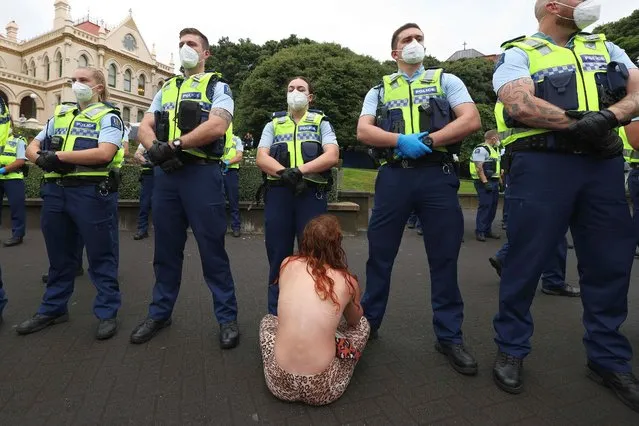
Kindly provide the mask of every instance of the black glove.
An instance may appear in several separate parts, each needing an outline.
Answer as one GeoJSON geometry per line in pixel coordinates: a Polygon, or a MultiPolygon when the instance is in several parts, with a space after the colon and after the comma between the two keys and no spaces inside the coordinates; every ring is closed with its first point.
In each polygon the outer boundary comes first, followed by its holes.
{"type": "Polygon", "coordinates": [[[593,148],[597,148],[601,145],[605,145],[604,139],[609,136],[611,130],[619,126],[619,122],[614,114],[608,108],[600,111],[565,111],[566,116],[579,120],[570,126],[566,131],[579,141],[589,143],[593,148]]]}
{"type": "Polygon", "coordinates": [[[299,170],[298,168],[287,168],[277,172],[283,182],[292,187],[295,187],[298,183],[303,178],[303,174],[299,170]]]}
{"type": "Polygon", "coordinates": [[[485,183],[484,184],[485,190],[490,193],[491,192],[493,192],[493,187],[489,180],[485,183]]]}
{"type": "Polygon", "coordinates": [[[174,172],[182,168],[184,164],[183,163],[178,157],[174,157],[165,161],[160,164],[160,168],[166,173],[169,174],[174,172]]]}
{"type": "Polygon", "coordinates": [[[162,142],[155,140],[152,146],[147,152],[149,158],[152,163],[156,165],[159,165],[168,160],[175,158],[175,151],[171,148],[167,142],[162,142]]]}
{"type": "Polygon", "coordinates": [[[46,172],[53,172],[57,173],[64,174],[72,172],[75,168],[74,164],[65,163],[59,160],[59,157],[52,151],[38,151],[39,156],[36,160],[36,165],[46,172]]]}
{"type": "Polygon", "coordinates": [[[277,173],[285,184],[294,190],[295,195],[299,195],[304,191],[305,187],[305,183],[303,179],[303,175],[301,171],[297,168],[287,168],[277,172],[277,173]]]}

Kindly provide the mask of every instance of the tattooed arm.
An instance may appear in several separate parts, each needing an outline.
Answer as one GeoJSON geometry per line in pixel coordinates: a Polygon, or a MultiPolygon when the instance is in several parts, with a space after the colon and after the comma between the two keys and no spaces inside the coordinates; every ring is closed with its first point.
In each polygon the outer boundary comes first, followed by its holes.
{"type": "Polygon", "coordinates": [[[476,167],[477,173],[481,182],[483,183],[487,183],[488,180],[483,169],[483,162],[474,162],[476,167]]]}
{"type": "Polygon", "coordinates": [[[619,122],[624,123],[639,115],[639,69],[629,69],[629,78],[627,84],[627,95],[620,101],[614,105],[610,106],[608,109],[614,113],[619,122]]]}
{"type": "Polygon", "coordinates": [[[212,108],[209,115],[209,119],[195,128],[195,129],[187,134],[180,137],[184,149],[200,147],[201,146],[207,145],[221,137],[225,134],[232,120],[232,117],[230,113],[224,109],[220,108],[212,108]]]}
{"type": "Polygon", "coordinates": [[[505,109],[511,117],[531,127],[554,130],[560,130],[565,129],[575,122],[575,120],[567,117],[564,110],[540,98],[535,97],[535,88],[533,80],[529,77],[525,77],[509,82],[502,86],[498,93],[498,98],[504,105],[505,109]]]}

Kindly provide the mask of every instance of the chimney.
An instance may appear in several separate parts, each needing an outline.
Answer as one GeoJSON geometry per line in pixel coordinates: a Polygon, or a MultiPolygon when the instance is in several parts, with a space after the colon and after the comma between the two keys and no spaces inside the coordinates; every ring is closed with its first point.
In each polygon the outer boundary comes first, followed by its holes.
{"type": "Polygon", "coordinates": [[[54,30],[62,28],[66,25],[71,22],[70,9],[69,4],[67,0],[56,0],[54,4],[55,11],[54,24],[54,30]]]}
{"type": "Polygon", "coordinates": [[[17,36],[19,27],[18,26],[15,21],[12,21],[7,24],[6,28],[7,38],[9,41],[17,43],[17,36]]]}

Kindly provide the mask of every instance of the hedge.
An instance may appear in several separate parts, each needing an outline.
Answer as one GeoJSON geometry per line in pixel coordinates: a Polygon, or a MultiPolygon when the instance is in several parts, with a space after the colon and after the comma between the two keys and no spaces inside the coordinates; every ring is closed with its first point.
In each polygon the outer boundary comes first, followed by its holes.
{"type": "MultiPolygon", "coordinates": [[[[262,183],[262,171],[255,166],[250,159],[240,168],[239,177],[240,195],[240,201],[253,201],[258,188],[262,183]]],[[[124,164],[121,169],[122,183],[120,187],[119,196],[120,199],[139,199],[139,184],[140,166],[133,164],[124,164]]],[[[29,172],[28,176],[25,180],[26,194],[27,198],[40,198],[40,184],[43,173],[39,167],[29,164],[29,172]]],[[[335,184],[329,195],[329,201],[337,201],[337,184],[335,184]]],[[[334,181],[337,182],[337,169],[332,170],[334,181]]]]}

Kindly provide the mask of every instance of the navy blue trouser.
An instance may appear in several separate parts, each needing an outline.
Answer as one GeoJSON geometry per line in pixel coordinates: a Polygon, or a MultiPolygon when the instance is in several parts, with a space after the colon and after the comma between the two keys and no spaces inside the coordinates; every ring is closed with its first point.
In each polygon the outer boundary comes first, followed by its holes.
{"type": "Polygon", "coordinates": [[[639,169],[631,169],[628,175],[628,186],[629,194],[633,204],[633,221],[636,234],[639,246],[639,169]]]}
{"type": "MultiPolygon", "coordinates": [[[[567,240],[565,236],[552,252],[541,275],[542,287],[548,289],[560,289],[566,287],[565,279],[567,252],[567,240]]],[[[510,245],[507,240],[502,246],[495,256],[502,264],[502,268],[506,261],[507,255],[510,249],[510,245]]]]}
{"type": "Polygon", "coordinates": [[[2,200],[5,194],[9,203],[11,215],[12,227],[12,237],[19,238],[24,237],[25,233],[26,216],[25,199],[25,185],[23,179],[8,179],[6,180],[0,180],[0,217],[1,219],[2,200]]]}
{"type": "Polygon", "coordinates": [[[495,179],[490,179],[488,182],[492,188],[491,192],[487,191],[485,186],[479,179],[473,182],[479,198],[479,204],[476,219],[476,233],[480,233],[487,234],[491,232],[492,224],[496,215],[499,197],[499,181],[495,179]]]}
{"type": "Polygon", "coordinates": [[[224,176],[224,187],[229,204],[231,220],[231,229],[234,231],[239,231],[241,227],[239,204],[239,169],[228,169],[224,176]]]}
{"type": "Polygon", "coordinates": [[[97,290],[97,294],[94,303],[94,315],[100,319],[108,319],[116,317],[121,301],[118,279],[119,241],[117,225],[117,192],[106,196],[100,195],[95,185],[87,185],[75,187],[63,187],[53,183],[45,183],[41,190],[43,201],[41,216],[41,225],[47,249],[49,261],[49,278],[41,306],[38,310],[39,314],[54,316],[67,312],[67,305],[74,288],[75,275],[82,255],[82,241],[84,241],[89,265],[89,275],[97,290]]]}
{"type": "Polygon", "coordinates": [[[6,305],[8,301],[4,288],[3,289],[2,273],[1,266],[0,268],[0,315],[2,315],[3,310],[6,305]]]}
{"type": "Polygon", "coordinates": [[[510,179],[508,173],[504,173],[504,192],[502,210],[502,221],[507,227],[508,213],[509,198],[508,193],[508,187],[510,183],[510,179]]]}
{"type": "Polygon", "coordinates": [[[140,193],[140,208],[137,223],[137,229],[139,233],[143,234],[148,232],[148,223],[149,212],[151,211],[154,185],[154,178],[153,174],[141,174],[140,179],[141,186],[140,193]]]}
{"type": "Polygon", "coordinates": [[[579,263],[581,298],[583,304],[584,342],[588,359],[606,370],[621,372],[630,371],[631,346],[619,329],[627,317],[627,295],[636,239],[626,198],[622,157],[602,161],[586,156],[525,152],[518,152],[513,155],[510,172],[511,183],[510,190],[511,199],[507,232],[510,247],[501,276],[499,311],[494,320],[496,335],[495,341],[501,351],[523,358],[531,351],[530,338],[533,333],[533,322],[530,309],[539,278],[550,254],[565,235],[566,229],[570,226],[579,263]]]}
{"type": "Polygon", "coordinates": [[[154,191],[152,203],[155,236],[154,269],[156,281],[153,290],[153,300],[149,308],[149,317],[156,320],[164,320],[171,317],[181,284],[185,245],[187,237],[187,227],[191,227],[199,249],[204,279],[212,294],[215,316],[220,324],[237,320],[237,304],[234,285],[227,253],[225,249],[226,212],[221,171],[217,163],[211,164],[188,164],[179,170],[167,175],[160,167],[154,167],[154,191]]]}
{"type": "Polygon", "coordinates": [[[382,323],[389,296],[392,269],[402,238],[405,224],[411,212],[415,210],[420,220],[423,231],[424,243],[430,269],[431,287],[431,298],[434,330],[438,340],[447,343],[462,343],[463,303],[457,280],[457,263],[463,235],[463,217],[457,194],[459,183],[459,178],[446,167],[437,166],[402,169],[385,165],[380,168],[375,185],[374,205],[368,229],[369,257],[366,267],[366,288],[362,300],[365,315],[373,329],[378,329],[382,323]]]}
{"type": "Polygon", "coordinates": [[[267,188],[265,199],[265,241],[268,260],[270,265],[268,283],[268,312],[273,315],[277,315],[279,287],[275,282],[279,275],[281,264],[285,258],[292,255],[296,236],[299,248],[305,226],[315,217],[327,212],[327,201],[326,194],[309,188],[301,194],[296,196],[291,188],[285,187],[272,187],[267,188]]]}

